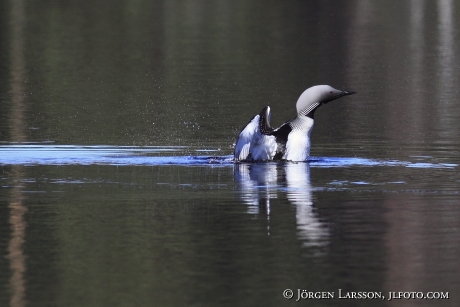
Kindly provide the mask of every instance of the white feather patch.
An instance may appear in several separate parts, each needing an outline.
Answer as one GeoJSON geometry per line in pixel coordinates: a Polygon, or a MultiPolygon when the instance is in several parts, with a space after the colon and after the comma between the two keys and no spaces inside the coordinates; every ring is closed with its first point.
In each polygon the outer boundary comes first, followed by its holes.
{"type": "Polygon", "coordinates": [[[269,135],[262,135],[260,132],[255,134],[251,143],[251,151],[252,159],[256,161],[263,160],[272,160],[276,152],[277,146],[276,140],[275,136],[269,135]]]}
{"type": "Polygon", "coordinates": [[[241,132],[239,136],[236,144],[234,153],[234,157],[236,161],[246,160],[251,151],[251,142],[255,134],[260,134],[259,129],[259,120],[260,116],[256,115],[246,126],[241,132]]]}
{"type": "Polygon", "coordinates": [[[293,125],[293,129],[289,135],[286,144],[286,151],[283,158],[290,161],[304,161],[308,160],[310,152],[310,136],[314,123],[313,119],[306,117],[298,117],[290,123],[292,127],[293,125]]]}

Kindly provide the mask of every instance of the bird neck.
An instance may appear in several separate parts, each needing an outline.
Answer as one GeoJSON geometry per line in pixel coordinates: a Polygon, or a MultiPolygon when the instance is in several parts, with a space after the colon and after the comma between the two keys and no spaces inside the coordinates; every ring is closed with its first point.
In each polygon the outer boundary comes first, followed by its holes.
{"type": "Polygon", "coordinates": [[[299,118],[301,116],[310,117],[308,118],[314,119],[314,113],[317,107],[318,107],[322,104],[318,102],[316,102],[312,104],[305,108],[299,112],[298,113],[299,118]]]}
{"type": "Polygon", "coordinates": [[[309,117],[305,115],[298,114],[298,116],[292,120],[290,124],[292,128],[310,133],[310,132],[313,127],[314,122],[313,118],[309,117]]]}

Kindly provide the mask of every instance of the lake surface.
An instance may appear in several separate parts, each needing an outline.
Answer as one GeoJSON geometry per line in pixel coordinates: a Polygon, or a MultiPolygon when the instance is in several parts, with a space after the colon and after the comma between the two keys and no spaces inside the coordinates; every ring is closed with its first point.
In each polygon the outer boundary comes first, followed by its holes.
{"type": "Polygon", "coordinates": [[[453,0],[380,2],[366,1],[118,1],[15,1],[0,2],[0,301],[0,306],[295,306],[460,306],[460,137],[460,5],[453,0]],[[295,102],[303,90],[319,83],[359,93],[325,105],[316,111],[310,162],[232,163],[232,145],[243,126],[267,104],[272,108],[274,127],[295,116],[295,102]],[[304,289],[308,293],[326,293],[323,298],[297,299],[304,289]],[[353,299],[351,292],[373,293],[374,299],[353,299]],[[410,291],[423,296],[438,295],[438,299],[406,298],[410,291]],[[286,289],[292,289],[292,299],[283,298],[286,289]]]}

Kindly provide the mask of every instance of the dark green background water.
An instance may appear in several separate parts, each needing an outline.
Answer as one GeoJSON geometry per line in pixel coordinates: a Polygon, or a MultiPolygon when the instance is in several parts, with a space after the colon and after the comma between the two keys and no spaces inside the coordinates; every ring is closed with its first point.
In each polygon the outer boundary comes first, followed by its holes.
{"type": "MultiPolygon", "coordinates": [[[[0,306],[282,306],[301,305],[374,306],[458,306],[460,282],[460,194],[459,156],[460,6],[454,1],[270,1],[46,1],[0,0],[0,253],[0,306]],[[10,145],[37,144],[41,146],[86,145],[175,147],[175,151],[151,154],[146,147],[144,156],[230,155],[238,131],[267,104],[272,107],[274,127],[295,115],[295,102],[304,89],[317,84],[329,84],[340,89],[358,91],[357,95],[331,103],[317,111],[311,152],[314,157],[358,158],[385,161],[376,165],[365,162],[324,168],[315,163],[244,165],[193,164],[119,165],[65,163],[20,164],[5,156],[10,145]],[[286,288],[314,291],[383,291],[449,291],[449,300],[312,300],[297,302],[282,298],[286,288]]],[[[19,155],[26,150],[41,157],[35,148],[20,147],[19,155]]]]}

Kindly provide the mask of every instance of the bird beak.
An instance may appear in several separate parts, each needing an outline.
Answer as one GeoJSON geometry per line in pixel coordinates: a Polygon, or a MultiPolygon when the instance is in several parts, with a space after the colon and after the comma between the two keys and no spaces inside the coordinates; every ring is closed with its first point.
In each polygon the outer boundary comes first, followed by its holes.
{"type": "Polygon", "coordinates": [[[321,102],[321,104],[326,104],[332,101],[345,96],[351,95],[357,93],[353,91],[338,91],[335,96],[331,97],[330,98],[326,100],[321,102]]]}
{"type": "Polygon", "coordinates": [[[357,93],[353,91],[342,91],[341,95],[340,95],[341,97],[355,94],[357,93]]]}

